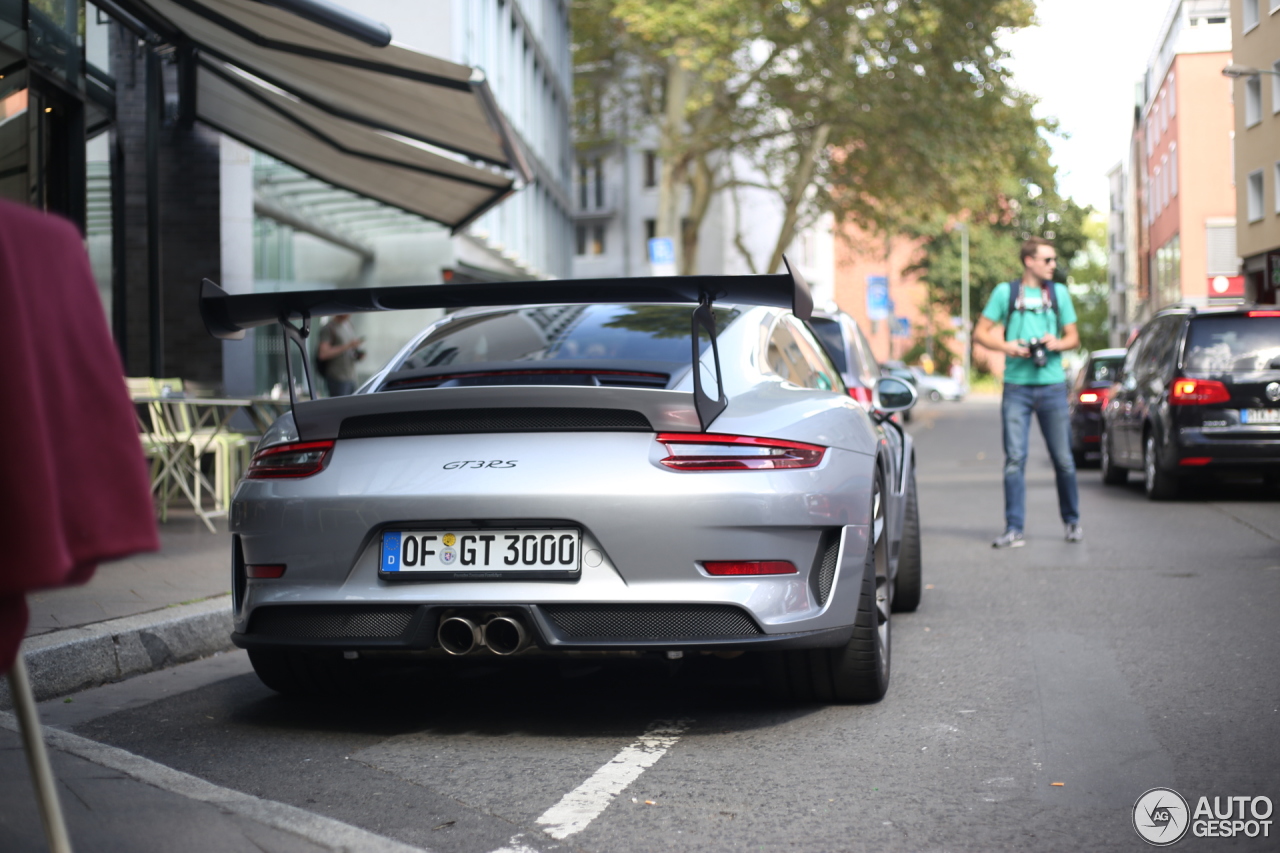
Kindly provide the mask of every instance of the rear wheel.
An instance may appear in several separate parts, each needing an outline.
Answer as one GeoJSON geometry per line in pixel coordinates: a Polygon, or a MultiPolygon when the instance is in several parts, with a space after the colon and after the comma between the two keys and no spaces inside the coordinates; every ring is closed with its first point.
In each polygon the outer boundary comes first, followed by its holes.
{"type": "Polygon", "coordinates": [[[249,649],[248,655],[255,672],[261,681],[274,691],[291,696],[335,696],[355,690],[365,685],[366,668],[360,660],[345,660],[340,651],[327,652],[287,649],[249,649]]]}
{"type": "Polygon", "coordinates": [[[1177,478],[1165,468],[1153,432],[1147,432],[1144,444],[1144,485],[1147,496],[1152,500],[1167,500],[1177,496],[1179,485],[1177,478]]]}
{"type": "Polygon", "coordinates": [[[1121,485],[1128,481],[1128,470],[1117,466],[1112,455],[1112,449],[1109,431],[1104,428],[1100,437],[1100,449],[1101,457],[1100,464],[1103,483],[1109,485],[1121,485]]]}
{"type": "Polygon", "coordinates": [[[913,469],[909,477],[905,498],[903,530],[899,554],[898,568],[893,585],[892,608],[893,612],[914,612],[919,606],[922,590],[922,551],[915,474],[913,469]]]}
{"type": "Polygon", "coordinates": [[[887,537],[881,488],[877,479],[873,500],[873,518],[852,639],[845,646],[833,649],[813,649],[767,654],[764,661],[766,678],[773,692],[792,701],[809,702],[874,702],[880,700],[887,690],[890,672],[889,640],[890,588],[888,577],[887,537]]]}

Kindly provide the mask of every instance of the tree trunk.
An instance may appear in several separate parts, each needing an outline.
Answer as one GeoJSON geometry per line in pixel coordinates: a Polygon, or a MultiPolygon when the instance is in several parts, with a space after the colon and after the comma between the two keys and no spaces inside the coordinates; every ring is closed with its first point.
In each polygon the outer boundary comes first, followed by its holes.
{"type": "Polygon", "coordinates": [[[680,193],[686,169],[684,158],[675,152],[682,151],[685,132],[685,115],[688,92],[688,77],[678,58],[672,55],[668,60],[665,100],[665,114],[662,127],[661,164],[657,218],[655,225],[655,236],[671,238],[676,255],[677,270],[683,267],[681,255],[682,241],[680,231],[680,193]]]}
{"type": "Polygon", "coordinates": [[[791,185],[785,201],[785,215],[766,272],[771,273],[777,272],[784,252],[794,238],[799,214],[799,209],[805,194],[812,181],[818,158],[824,149],[828,140],[831,128],[830,124],[824,123],[814,129],[810,142],[803,153],[793,175],[791,185]]]}
{"type": "Polygon", "coordinates": [[[696,274],[700,227],[709,208],[714,188],[714,175],[706,153],[701,153],[692,161],[692,173],[688,176],[688,185],[690,189],[690,209],[682,227],[682,254],[681,273],[685,275],[696,274]]]}

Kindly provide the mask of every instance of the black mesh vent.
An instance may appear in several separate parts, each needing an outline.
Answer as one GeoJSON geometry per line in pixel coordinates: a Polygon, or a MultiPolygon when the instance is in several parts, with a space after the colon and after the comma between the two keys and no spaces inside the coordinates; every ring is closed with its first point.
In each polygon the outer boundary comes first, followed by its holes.
{"type": "Polygon", "coordinates": [[[840,539],[839,531],[829,531],[824,536],[819,548],[818,561],[816,568],[816,585],[815,590],[819,604],[825,605],[834,582],[839,555],[840,539]]]}
{"type": "Polygon", "coordinates": [[[738,607],[724,605],[623,605],[590,604],[586,605],[548,605],[541,608],[565,639],[574,640],[639,640],[662,641],[696,640],[756,636],[762,633],[752,619],[738,607]]]}
{"type": "Polygon", "coordinates": [[[417,610],[417,605],[390,605],[386,606],[268,606],[254,611],[248,633],[294,639],[349,639],[353,640],[394,639],[400,637],[409,626],[417,610]]]}
{"type": "Polygon", "coordinates": [[[349,417],[342,422],[339,435],[341,439],[440,434],[565,431],[652,431],[651,425],[641,413],[632,410],[581,408],[493,408],[403,412],[349,417]]]}

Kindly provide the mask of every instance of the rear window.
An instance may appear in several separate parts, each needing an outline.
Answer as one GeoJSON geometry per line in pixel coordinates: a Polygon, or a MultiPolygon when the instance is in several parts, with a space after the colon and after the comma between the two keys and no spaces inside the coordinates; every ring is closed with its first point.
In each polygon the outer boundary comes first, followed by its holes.
{"type": "MultiPolygon", "coordinates": [[[[543,306],[505,310],[459,318],[440,327],[421,342],[390,374],[383,388],[473,384],[614,384],[599,378],[619,375],[607,371],[634,372],[637,377],[658,380],[657,371],[663,371],[658,387],[664,386],[670,372],[690,363],[691,305],[597,305],[543,306]],[[441,378],[441,382],[424,382],[429,377],[441,378]]],[[[721,333],[741,312],[732,308],[715,308],[717,332],[721,333]]],[[[710,345],[704,334],[702,351],[710,345]]]]}
{"type": "Polygon", "coordinates": [[[1114,357],[1096,359],[1090,362],[1089,371],[1086,378],[1088,382],[1111,382],[1115,381],[1121,369],[1124,359],[1123,355],[1114,357]]]}
{"type": "Polygon", "coordinates": [[[1240,315],[1195,317],[1190,321],[1184,359],[1184,369],[1193,372],[1216,374],[1260,372],[1280,370],[1280,317],[1251,317],[1240,315]]]}
{"type": "Polygon", "coordinates": [[[837,370],[842,373],[848,372],[846,356],[843,338],[838,321],[831,319],[813,317],[810,321],[810,325],[824,349],[833,362],[837,370]]]}

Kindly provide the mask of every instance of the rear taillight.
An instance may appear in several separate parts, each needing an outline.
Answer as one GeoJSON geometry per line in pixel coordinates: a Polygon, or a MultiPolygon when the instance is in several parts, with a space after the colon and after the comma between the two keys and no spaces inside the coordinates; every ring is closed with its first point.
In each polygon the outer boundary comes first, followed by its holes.
{"type": "Polygon", "coordinates": [[[872,389],[860,386],[848,387],[848,392],[851,397],[861,403],[869,405],[872,403],[872,389]]]}
{"type": "Polygon", "coordinates": [[[796,568],[791,562],[785,561],[705,561],[701,564],[709,574],[717,576],[740,576],[794,574],[798,573],[796,568]]]}
{"type": "Polygon", "coordinates": [[[1212,457],[1185,457],[1179,461],[1179,465],[1187,467],[1199,467],[1209,465],[1212,461],[1212,457]]]}
{"type": "Polygon", "coordinates": [[[273,446],[256,453],[245,476],[250,479],[279,478],[301,478],[310,476],[322,471],[327,464],[335,442],[331,440],[321,441],[297,442],[273,446]]]}
{"type": "Polygon", "coordinates": [[[1252,317],[1280,317],[1280,310],[1257,310],[1253,311],[1249,311],[1247,316],[1252,317]]]}
{"type": "Polygon", "coordinates": [[[811,468],[820,464],[825,453],[825,447],[800,442],[747,436],[695,433],[659,433],[655,439],[664,446],[668,454],[660,463],[678,471],[714,471],[788,469],[811,468]]]}
{"type": "Polygon", "coordinates": [[[1102,407],[1106,405],[1110,391],[1104,388],[1081,391],[1078,395],[1078,400],[1081,405],[1092,407],[1102,407]]]}
{"type": "Polygon", "coordinates": [[[1213,380],[1185,379],[1176,379],[1173,384],[1170,400],[1170,405],[1209,405],[1229,402],[1230,395],[1225,385],[1221,382],[1213,380]]]}

